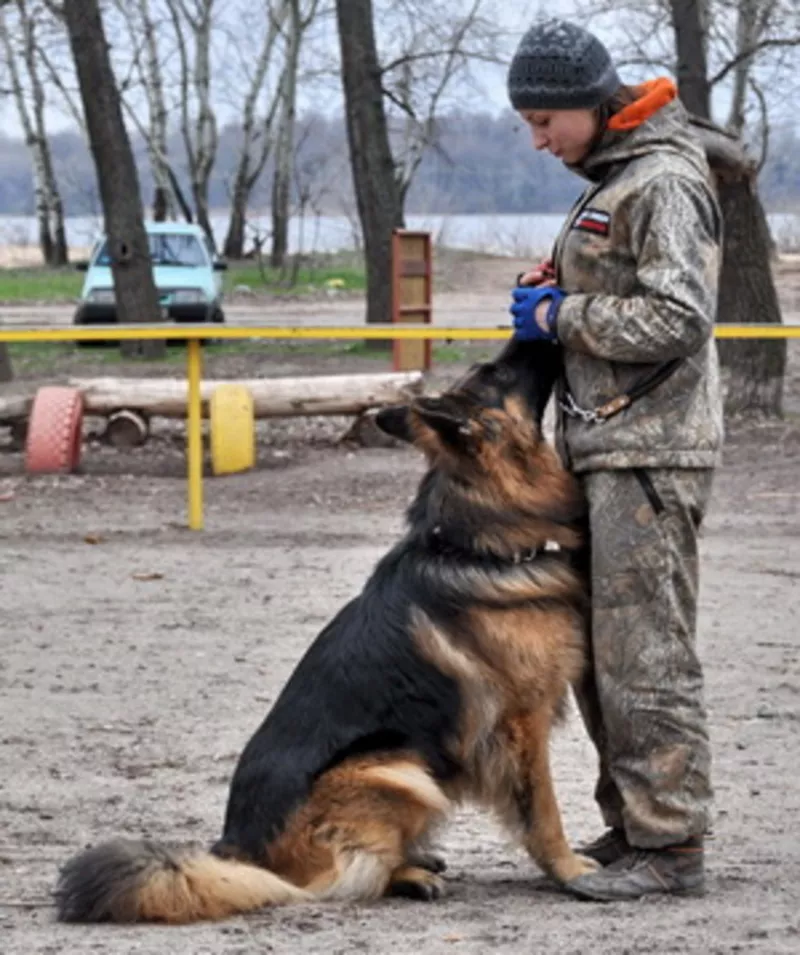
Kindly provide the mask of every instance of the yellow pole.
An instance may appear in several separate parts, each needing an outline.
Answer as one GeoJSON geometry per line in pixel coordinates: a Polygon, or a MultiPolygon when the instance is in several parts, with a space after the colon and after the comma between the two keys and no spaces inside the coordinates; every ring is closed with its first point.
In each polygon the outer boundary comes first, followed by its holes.
{"type": "Polygon", "coordinates": [[[187,341],[187,366],[188,388],[187,428],[188,478],[188,506],[189,528],[195,530],[203,530],[203,505],[201,407],[202,347],[200,340],[193,338],[187,341]]]}

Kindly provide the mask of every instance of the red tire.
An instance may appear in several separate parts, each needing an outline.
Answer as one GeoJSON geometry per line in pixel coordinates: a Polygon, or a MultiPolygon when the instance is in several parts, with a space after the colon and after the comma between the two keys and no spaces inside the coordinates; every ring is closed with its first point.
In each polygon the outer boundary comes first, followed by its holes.
{"type": "Polygon", "coordinates": [[[29,473],[69,473],[76,469],[80,461],[82,435],[83,403],[82,394],[78,389],[58,386],[45,386],[37,391],[30,413],[26,444],[25,470],[29,473]]]}

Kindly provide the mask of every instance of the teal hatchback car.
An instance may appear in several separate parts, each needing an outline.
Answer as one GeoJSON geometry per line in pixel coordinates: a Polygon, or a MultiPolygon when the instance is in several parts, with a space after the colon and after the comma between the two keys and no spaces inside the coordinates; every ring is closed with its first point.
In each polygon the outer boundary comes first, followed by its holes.
{"type": "MultiPolygon", "coordinates": [[[[145,223],[156,286],[164,319],[189,323],[224,322],[222,279],[220,273],[228,266],[216,258],[213,247],[199,225],[168,222],[145,223]]],[[[108,245],[104,235],[94,243],[89,261],[77,264],[77,268],[87,273],[73,321],[75,325],[112,324],[118,321],[108,245]]]]}

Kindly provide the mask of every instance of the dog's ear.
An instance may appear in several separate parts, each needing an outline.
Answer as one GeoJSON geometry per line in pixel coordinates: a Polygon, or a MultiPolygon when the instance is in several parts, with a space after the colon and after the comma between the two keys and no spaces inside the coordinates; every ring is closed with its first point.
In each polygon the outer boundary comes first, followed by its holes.
{"type": "Polygon", "coordinates": [[[408,405],[386,407],[378,411],[374,419],[376,424],[383,432],[392,437],[409,443],[413,441],[413,435],[409,422],[409,409],[408,405]]]}
{"type": "Polygon", "coordinates": [[[414,409],[420,419],[430,428],[437,433],[441,440],[450,447],[457,449],[465,449],[471,445],[474,433],[471,421],[466,417],[459,414],[436,398],[427,398],[416,401],[414,409]]]}

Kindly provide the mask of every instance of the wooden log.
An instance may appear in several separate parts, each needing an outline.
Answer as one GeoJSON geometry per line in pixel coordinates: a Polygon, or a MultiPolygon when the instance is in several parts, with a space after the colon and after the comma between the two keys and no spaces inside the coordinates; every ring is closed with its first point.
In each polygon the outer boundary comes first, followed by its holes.
{"type": "Polygon", "coordinates": [[[28,394],[13,394],[0,396],[0,424],[12,424],[21,419],[27,419],[33,403],[34,393],[32,392],[28,394]]]}
{"type": "MultiPolygon", "coordinates": [[[[208,403],[213,390],[221,384],[235,384],[246,387],[253,396],[255,418],[313,415],[356,415],[370,408],[406,401],[423,390],[424,380],[421,372],[239,380],[235,381],[204,380],[201,387],[203,416],[208,417],[208,403]]],[[[187,385],[184,380],[157,379],[99,378],[95,379],[70,379],[70,385],[83,391],[85,414],[108,415],[120,409],[137,410],[147,415],[182,418],[187,414],[187,385]]]]}

